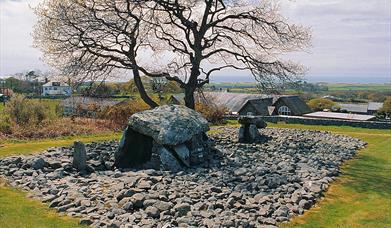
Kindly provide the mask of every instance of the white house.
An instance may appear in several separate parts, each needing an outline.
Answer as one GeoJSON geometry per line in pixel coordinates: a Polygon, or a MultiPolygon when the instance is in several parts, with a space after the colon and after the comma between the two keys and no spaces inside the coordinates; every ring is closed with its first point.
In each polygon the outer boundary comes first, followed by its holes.
{"type": "Polygon", "coordinates": [[[62,82],[49,82],[43,85],[42,95],[45,96],[71,96],[72,92],[72,91],[71,87],[67,84],[62,82]]]}

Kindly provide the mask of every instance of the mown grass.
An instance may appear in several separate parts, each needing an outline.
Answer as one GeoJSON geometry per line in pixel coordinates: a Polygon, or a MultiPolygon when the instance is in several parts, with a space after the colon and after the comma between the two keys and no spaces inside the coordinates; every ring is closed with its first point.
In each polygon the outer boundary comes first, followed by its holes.
{"type": "Polygon", "coordinates": [[[287,124],[269,124],[270,127],[279,127],[330,131],[334,133],[346,135],[362,139],[368,143],[367,147],[359,152],[356,158],[346,163],[342,169],[343,175],[338,178],[331,186],[325,195],[324,199],[319,202],[315,207],[304,214],[293,219],[290,223],[281,225],[284,227],[387,227],[391,227],[391,130],[379,130],[345,127],[295,125],[287,124]]]}
{"type": "Polygon", "coordinates": [[[53,210],[48,208],[47,206],[35,200],[28,199],[25,193],[19,190],[8,187],[1,183],[0,184],[0,227],[5,228],[57,228],[80,227],[86,227],[84,226],[80,226],[78,220],[65,216],[61,216],[53,210]]]}
{"type": "MultiPolygon", "coordinates": [[[[304,214],[293,219],[290,223],[282,224],[283,227],[391,227],[391,130],[378,130],[347,127],[321,126],[315,126],[284,124],[269,124],[269,127],[320,130],[329,131],[338,134],[343,134],[362,139],[368,143],[367,147],[359,152],[356,158],[346,163],[342,168],[343,174],[331,186],[323,199],[315,207],[304,214]]],[[[60,216],[40,203],[26,198],[23,192],[3,186],[0,190],[0,227],[77,227],[77,220],[60,216]]],[[[52,146],[59,146],[72,144],[75,139],[87,142],[91,141],[117,139],[121,136],[117,133],[110,135],[86,137],[69,137],[51,141],[43,140],[30,143],[25,141],[9,141],[4,144],[8,146],[0,148],[0,156],[9,156],[15,154],[27,154],[36,152],[52,146]]],[[[229,121],[229,125],[237,125],[237,121],[229,121]]],[[[210,133],[217,131],[213,127],[210,133]]]]}
{"type": "Polygon", "coordinates": [[[68,146],[73,144],[74,141],[81,141],[85,143],[96,141],[119,140],[121,136],[121,133],[112,132],[114,133],[109,133],[93,135],[77,136],[73,136],[63,137],[55,139],[31,140],[11,140],[5,141],[0,143],[0,157],[4,157],[16,155],[23,155],[30,154],[42,151],[50,147],[68,146]]]}
{"type": "MultiPolygon", "coordinates": [[[[26,193],[20,190],[9,187],[0,178],[0,228],[33,228],[37,227],[42,228],[83,227],[78,224],[78,219],[62,216],[38,201],[26,198],[26,193]]],[[[0,158],[3,157],[17,155],[23,155],[35,153],[42,151],[50,147],[59,146],[67,146],[72,144],[76,140],[82,141],[86,143],[96,141],[118,140],[121,136],[120,133],[110,133],[110,134],[83,136],[64,137],[55,139],[20,141],[15,140],[2,142],[0,144],[0,158]]]]}

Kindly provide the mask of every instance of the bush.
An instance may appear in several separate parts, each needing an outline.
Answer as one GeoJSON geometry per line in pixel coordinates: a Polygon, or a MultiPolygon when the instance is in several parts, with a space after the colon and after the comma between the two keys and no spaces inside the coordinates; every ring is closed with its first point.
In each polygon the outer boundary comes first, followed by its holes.
{"type": "Polygon", "coordinates": [[[379,111],[379,113],[383,114],[387,116],[391,115],[391,96],[388,96],[385,100],[383,104],[383,106],[379,111]]]}
{"type": "Polygon", "coordinates": [[[111,107],[109,107],[100,112],[98,116],[103,119],[109,120],[115,124],[120,127],[126,125],[128,121],[129,117],[135,113],[146,110],[150,108],[147,104],[140,99],[130,101],[122,102],[118,104],[111,107]]]}
{"type": "Polygon", "coordinates": [[[221,124],[225,122],[224,115],[228,112],[227,108],[218,106],[212,103],[208,102],[206,103],[196,103],[196,105],[195,109],[207,120],[211,123],[214,124],[221,124]]]}
{"type": "Polygon", "coordinates": [[[322,111],[326,109],[331,109],[336,107],[336,103],[328,99],[322,98],[315,98],[317,99],[312,99],[307,103],[310,108],[314,111],[322,111]]]}
{"type": "Polygon", "coordinates": [[[6,105],[4,109],[5,115],[9,116],[10,120],[14,122],[19,125],[39,125],[46,121],[54,120],[57,116],[54,110],[48,105],[41,102],[37,100],[33,100],[27,99],[21,95],[14,95],[11,99],[6,105]]]}
{"type": "Polygon", "coordinates": [[[10,118],[6,115],[4,113],[0,112],[0,133],[5,134],[11,134],[12,131],[10,118]]]}

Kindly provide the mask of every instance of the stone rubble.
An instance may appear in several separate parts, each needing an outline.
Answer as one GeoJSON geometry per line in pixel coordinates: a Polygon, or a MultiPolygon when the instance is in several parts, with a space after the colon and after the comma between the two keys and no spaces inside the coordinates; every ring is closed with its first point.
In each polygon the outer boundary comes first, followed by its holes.
{"type": "Polygon", "coordinates": [[[39,199],[60,212],[80,219],[80,223],[97,227],[266,227],[274,227],[311,208],[327,189],[330,184],[340,173],[339,168],[344,161],[353,157],[358,149],[366,145],[360,140],[344,136],[334,135],[326,132],[285,129],[261,129],[261,134],[270,138],[262,144],[247,144],[237,143],[237,128],[219,127],[211,137],[217,150],[209,161],[197,166],[175,173],[167,171],[148,169],[122,169],[110,170],[114,163],[113,154],[118,145],[117,141],[86,144],[87,158],[86,173],[79,173],[73,166],[72,161],[73,147],[52,148],[39,155],[12,157],[0,159],[0,175],[8,180],[10,185],[28,191],[30,196],[39,199]]]}

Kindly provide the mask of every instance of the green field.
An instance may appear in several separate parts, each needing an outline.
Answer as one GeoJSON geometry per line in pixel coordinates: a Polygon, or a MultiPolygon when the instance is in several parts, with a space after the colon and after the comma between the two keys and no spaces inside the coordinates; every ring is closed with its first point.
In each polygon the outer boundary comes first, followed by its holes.
{"type": "MultiPolygon", "coordinates": [[[[328,91],[369,91],[380,92],[391,91],[391,84],[362,84],[334,83],[321,83],[328,87],[328,91]]],[[[250,93],[254,93],[258,92],[257,88],[256,83],[212,83],[206,87],[209,88],[214,85],[217,88],[222,88],[229,89],[231,93],[232,92],[239,92],[244,93],[248,92],[250,93]]],[[[293,90],[288,90],[287,92],[292,93],[297,92],[293,90]]]]}
{"type": "MultiPolygon", "coordinates": [[[[343,134],[362,139],[368,143],[367,147],[359,152],[357,157],[347,162],[342,169],[343,174],[331,185],[324,198],[313,208],[301,216],[296,217],[289,223],[281,225],[285,227],[391,227],[391,130],[377,130],[348,127],[316,126],[277,124],[269,124],[269,127],[325,130],[338,134],[343,134]]],[[[60,216],[47,208],[44,204],[26,198],[23,192],[4,186],[0,188],[0,227],[77,227],[77,220],[60,216]]],[[[76,138],[69,137],[56,140],[46,140],[31,142],[6,142],[0,150],[0,156],[8,156],[16,154],[27,154],[37,152],[51,146],[70,145],[76,138]]],[[[120,134],[102,136],[84,137],[83,141],[87,141],[118,139],[120,134]]],[[[236,125],[237,121],[230,121],[229,124],[236,125]]],[[[218,130],[212,128],[211,133],[218,130]]]]}
{"type": "Polygon", "coordinates": [[[343,175],[338,178],[325,194],[325,198],[318,203],[315,208],[308,211],[303,215],[295,218],[289,223],[282,226],[285,227],[374,227],[379,228],[391,227],[391,130],[378,130],[346,127],[312,126],[279,124],[268,124],[272,127],[284,127],[291,128],[325,130],[362,139],[368,143],[367,147],[359,152],[356,158],[347,162],[342,169],[343,175]]]}
{"type": "Polygon", "coordinates": [[[374,91],[378,92],[391,91],[391,84],[327,84],[329,91],[374,91]]]}

